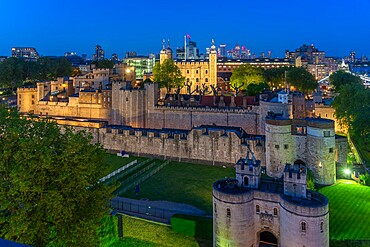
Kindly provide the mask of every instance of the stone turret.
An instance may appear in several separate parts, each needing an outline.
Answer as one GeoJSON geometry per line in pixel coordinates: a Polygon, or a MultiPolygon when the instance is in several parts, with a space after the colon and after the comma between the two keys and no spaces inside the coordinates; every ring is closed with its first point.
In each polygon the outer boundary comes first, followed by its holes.
{"type": "Polygon", "coordinates": [[[296,164],[294,165],[286,164],[284,171],[284,194],[290,196],[302,198],[306,198],[306,184],[307,170],[305,166],[303,165],[296,164]]]}
{"type": "Polygon", "coordinates": [[[260,160],[256,160],[253,154],[254,153],[252,153],[248,151],[247,156],[246,158],[242,158],[237,162],[236,167],[236,178],[238,181],[238,185],[241,186],[249,188],[253,188],[255,189],[259,188],[261,173],[261,169],[260,160]]]}

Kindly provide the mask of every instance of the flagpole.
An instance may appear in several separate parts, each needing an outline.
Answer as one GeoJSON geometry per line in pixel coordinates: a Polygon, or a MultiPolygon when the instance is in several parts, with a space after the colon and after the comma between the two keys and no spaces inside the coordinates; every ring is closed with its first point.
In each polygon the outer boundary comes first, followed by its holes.
{"type": "Polygon", "coordinates": [[[187,40],[187,35],[185,35],[184,38],[184,52],[185,62],[187,58],[186,46],[187,44],[186,38],[187,40]]]}

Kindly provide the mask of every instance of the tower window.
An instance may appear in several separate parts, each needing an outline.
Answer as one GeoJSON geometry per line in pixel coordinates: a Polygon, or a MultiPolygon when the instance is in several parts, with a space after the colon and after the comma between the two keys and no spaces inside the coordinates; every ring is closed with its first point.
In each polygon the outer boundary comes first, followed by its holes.
{"type": "Polygon", "coordinates": [[[278,211],[277,208],[274,208],[273,211],[273,215],[276,216],[278,215],[278,211]]]}
{"type": "Polygon", "coordinates": [[[196,82],[199,82],[199,78],[196,78],[196,82]]]}
{"type": "Polygon", "coordinates": [[[208,78],[205,78],[205,82],[208,82],[208,78]]]}
{"type": "Polygon", "coordinates": [[[187,74],[189,74],[189,70],[187,70],[187,74]]]}
{"type": "Polygon", "coordinates": [[[231,216],[231,211],[228,207],[227,209],[227,217],[230,218],[231,216]]]}
{"type": "Polygon", "coordinates": [[[205,70],[205,73],[208,74],[208,70],[205,70]]]}
{"type": "Polygon", "coordinates": [[[200,73],[198,72],[200,71],[196,70],[196,74],[200,73]]]}
{"type": "Polygon", "coordinates": [[[330,137],[330,131],[323,131],[324,138],[325,137],[330,137]]]}
{"type": "Polygon", "coordinates": [[[216,203],[214,203],[214,213],[217,213],[216,203]]]}
{"type": "Polygon", "coordinates": [[[256,213],[260,213],[260,206],[258,205],[256,205],[256,213]]]}
{"type": "Polygon", "coordinates": [[[307,228],[307,226],[306,222],[301,222],[301,227],[300,225],[301,229],[301,232],[306,232],[307,228]]]}
{"type": "Polygon", "coordinates": [[[329,148],[329,153],[333,153],[333,148],[329,148]]]}
{"type": "Polygon", "coordinates": [[[321,232],[325,231],[323,230],[324,222],[320,222],[320,232],[321,232]]]}
{"type": "Polygon", "coordinates": [[[288,144],[284,144],[284,149],[288,149],[288,144]]]}
{"type": "Polygon", "coordinates": [[[278,149],[279,149],[279,145],[275,145],[275,148],[278,149]]]}

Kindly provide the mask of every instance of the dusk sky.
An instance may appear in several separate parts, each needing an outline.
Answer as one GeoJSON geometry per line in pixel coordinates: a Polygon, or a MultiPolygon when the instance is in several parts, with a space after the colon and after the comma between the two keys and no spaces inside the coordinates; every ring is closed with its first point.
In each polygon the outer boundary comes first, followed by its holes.
{"type": "Polygon", "coordinates": [[[271,50],[274,57],[283,57],[286,49],[293,50],[303,44],[313,44],[329,56],[347,56],[351,50],[355,50],[358,57],[362,55],[370,56],[370,0],[327,0],[295,1],[289,0],[219,1],[189,0],[185,1],[143,0],[139,1],[111,0],[100,1],[96,0],[32,0],[0,0],[0,55],[10,55],[11,46],[28,46],[35,47],[41,55],[62,55],[67,51],[76,51],[79,55],[86,53],[90,58],[96,44],[100,44],[106,52],[107,57],[116,52],[121,59],[127,51],[135,51],[139,54],[160,53],[162,38],[170,39],[172,48],[183,45],[183,38],[185,34],[191,35],[191,39],[197,42],[200,52],[204,53],[205,48],[210,46],[213,37],[217,46],[222,43],[227,43],[227,49],[231,49],[236,43],[243,45],[258,55],[263,51],[271,50]]]}

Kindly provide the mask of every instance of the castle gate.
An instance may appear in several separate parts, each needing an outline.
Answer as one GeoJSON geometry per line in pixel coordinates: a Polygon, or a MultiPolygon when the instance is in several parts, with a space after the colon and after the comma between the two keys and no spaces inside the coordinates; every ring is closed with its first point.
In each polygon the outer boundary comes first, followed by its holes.
{"type": "Polygon", "coordinates": [[[275,236],[275,235],[268,231],[264,231],[259,233],[259,247],[277,247],[278,245],[278,240],[275,236]]]}

